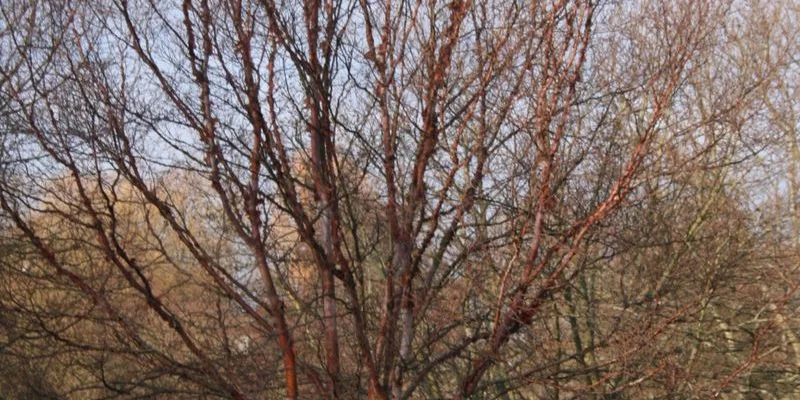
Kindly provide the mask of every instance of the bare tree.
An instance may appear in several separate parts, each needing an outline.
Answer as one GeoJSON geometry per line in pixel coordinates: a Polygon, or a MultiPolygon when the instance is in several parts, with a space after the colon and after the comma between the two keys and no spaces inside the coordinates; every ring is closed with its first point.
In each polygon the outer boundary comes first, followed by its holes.
{"type": "MultiPolygon", "coordinates": [[[[70,382],[43,381],[66,396],[379,399],[505,397],[633,396],[672,393],[720,395],[758,365],[771,365],[770,353],[791,354],[796,274],[779,274],[795,257],[788,238],[763,232],[769,224],[749,207],[767,203],[756,190],[763,157],[780,153],[766,130],[779,125],[796,145],[787,77],[796,72],[796,31],[782,15],[798,12],[788,3],[759,8],[757,2],[703,1],[605,2],[592,0],[423,2],[183,0],[179,2],[18,0],[2,5],[0,97],[0,220],[3,236],[1,305],[16,321],[3,321],[3,356],[25,366],[18,380],[46,365],[31,361],[36,354],[75,376],[70,382]],[[705,362],[719,367],[713,376],[702,375],[705,362]],[[773,277],[759,286],[751,283],[758,276],[773,277]]],[[[765,386],[750,379],[745,387],[793,393],[794,387],[765,386]]]]}

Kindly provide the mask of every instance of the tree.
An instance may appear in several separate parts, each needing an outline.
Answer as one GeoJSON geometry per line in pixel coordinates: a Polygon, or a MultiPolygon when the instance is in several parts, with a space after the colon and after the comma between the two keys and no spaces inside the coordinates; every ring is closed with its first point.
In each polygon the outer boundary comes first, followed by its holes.
{"type": "Polygon", "coordinates": [[[596,396],[720,395],[734,386],[740,392],[796,393],[796,373],[782,370],[780,384],[754,375],[794,352],[795,274],[780,273],[797,258],[788,238],[765,231],[779,216],[756,217],[758,170],[779,148],[766,132],[773,126],[792,126],[780,118],[796,105],[775,91],[796,68],[796,29],[781,18],[797,14],[790,4],[720,1],[601,2],[586,0],[535,2],[473,1],[429,2],[183,0],[179,2],[37,0],[3,4],[0,83],[3,138],[0,149],[0,215],[4,237],[2,305],[14,319],[3,323],[3,357],[23,366],[8,395],[27,396],[18,383],[27,375],[71,375],[72,381],[45,381],[58,396],[274,398],[368,398],[372,399],[596,396]]]}

